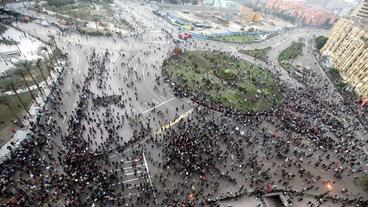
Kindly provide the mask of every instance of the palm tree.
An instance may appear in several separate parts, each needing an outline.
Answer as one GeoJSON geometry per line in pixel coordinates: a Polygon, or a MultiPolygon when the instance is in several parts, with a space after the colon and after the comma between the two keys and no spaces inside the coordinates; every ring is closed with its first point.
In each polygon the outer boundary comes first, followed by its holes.
{"type": "Polygon", "coordinates": [[[7,29],[7,27],[1,24],[0,25],[0,35],[2,39],[6,39],[5,38],[3,35],[3,34],[7,29]]]}
{"type": "Polygon", "coordinates": [[[46,52],[48,56],[48,58],[50,62],[52,64],[51,68],[52,66],[51,70],[52,69],[54,65],[51,58],[51,55],[47,47],[48,46],[43,46],[38,49],[41,51],[46,51],[46,52]]]}
{"type": "Polygon", "coordinates": [[[19,101],[23,107],[26,111],[30,118],[32,116],[29,111],[25,104],[21,98],[19,94],[15,88],[14,83],[15,82],[10,82],[10,87],[13,92],[17,97],[19,101]]]}
{"type": "Polygon", "coordinates": [[[47,79],[43,73],[41,66],[41,61],[43,61],[39,58],[40,59],[37,59],[36,63],[36,67],[37,67],[42,77],[48,88],[49,88],[49,86],[47,80],[47,79]]]}
{"type": "Polygon", "coordinates": [[[52,40],[52,44],[53,43],[55,48],[58,48],[55,38],[55,36],[50,34],[50,35],[47,36],[51,39],[49,40],[52,40]]]}
{"type": "Polygon", "coordinates": [[[20,61],[14,64],[17,67],[24,68],[22,69],[28,71],[29,74],[34,83],[41,94],[44,95],[44,94],[41,88],[38,83],[34,77],[31,72],[31,69],[33,65],[33,61],[23,60],[24,61],[20,61]]]}
{"type": "Polygon", "coordinates": [[[11,112],[13,116],[17,119],[18,124],[21,124],[22,123],[20,118],[19,117],[15,112],[11,106],[10,107],[9,101],[6,96],[0,96],[0,104],[6,105],[11,112]]]}
{"type": "Polygon", "coordinates": [[[41,54],[40,54],[43,58],[45,66],[48,72],[48,76],[51,76],[51,69],[52,67],[47,64],[47,57],[45,55],[41,54]]]}
{"type": "Polygon", "coordinates": [[[29,85],[25,77],[26,75],[25,69],[24,68],[16,67],[17,68],[13,69],[13,73],[17,74],[17,75],[21,76],[32,98],[35,102],[38,106],[39,104],[36,99],[32,92],[32,90],[31,90],[29,85]]]}
{"type": "Polygon", "coordinates": [[[54,52],[53,53],[55,61],[56,64],[59,65],[58,60],[56,57],[56,55],[59,50],[57,43],[55,39],[55,36],[50,34],[50,35],[47,36],[50,38],[50,42],[48,44],[49,46],[54,48],[54,52]]]}

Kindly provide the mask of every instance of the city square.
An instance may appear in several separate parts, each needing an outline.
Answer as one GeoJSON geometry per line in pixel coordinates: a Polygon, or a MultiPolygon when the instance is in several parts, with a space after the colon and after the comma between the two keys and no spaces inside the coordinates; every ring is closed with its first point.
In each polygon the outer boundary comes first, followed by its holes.
{"type": "MultiPolygon", "coordinates": [[[[333,41],[341,31],[335,25],[349,25],[350,18],[333,19],[334,15],[318,9],[321,21],[307,19],[305,26],[272,13],[263,13],[244,4],[239,9],[217,8],[216,1],[213,5],[173,4],[167,2],[118,0],[112,1],[82,1],[60,4],[55,0],[45,2],[9,3],[2,10],[1,74],[0,85],[1,139],[0,159],[0,206],[184,206],[276,207],[281,206],[310,207],[368,207],[368,128],[367,85],[349,86],[355,82],[349,72],[339,71],[337,66],[347,67],[341,57],[335,57],[330,48],[335,47],[333,41]],[[332,61],[337,68],[330,67],[332,61]]],[[[367,46],[353,55],[362,71],[357,74],[364,80],[367,76],[367,59],[358,59],[358,54],[366,58],[367,46]]],[[[264,8],[272,9],[270,0],[264,8]]],[[[351,68],[355,68],[354,61],[349,63],[351,68]]],[[[368,39],[360,38],[368,46],[368,39]]]]}

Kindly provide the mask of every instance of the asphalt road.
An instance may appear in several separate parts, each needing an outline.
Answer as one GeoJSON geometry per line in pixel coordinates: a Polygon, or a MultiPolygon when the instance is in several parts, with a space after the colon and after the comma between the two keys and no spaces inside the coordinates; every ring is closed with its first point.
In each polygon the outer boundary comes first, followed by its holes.
{"type": "MultiPolygon", "coordinates": [[[[59,112],[67,116],[61,117],[55,112],[51,117],[51,123],[61,128],[60,136],[54,138],[54,143],[62,149],[61,136],[68,134],[68,120],[72,119],[71,114],[76,108],[79,101],[80,90],[76,89],[77,84],[81,85],[86,78],[89,65],[88,61],[93,49],[100,55],[106,51],[110,53],[105,76],[105,85],[101,88],[97,87],[97,80],[92,80],[90,89],[96,96],[107,96],[122,94],[125,105],[123,109],[112,105],[109,112],[104,108],[95,108],[91,107],[88,113],[94,120],[80,124],[88,126],[83,138],[88,139],[88,132],[93,128],[106,123],[106,114],[111,113],[113,117],[122,117],[123,114],[127,114],[131,117],[142,116],[145,124],[149,124],[159,134],[162,126],[169,127],[179,120],[190,116],[191,111],[195,105],[188,100],[175,97],[171,91],[170,87],[162,81],[160,69],[164,59],[168,57],[176,45],[167,35],[165,30],[175,37],[179,34],[174,27],[153,14],[150,5],[141,5],[119,1],[115,1],[117,7],[115,16],[126,20],[131,23],[135,31],[123,39],[103,37],[86,37],[74,33],[61,35],[57,35],[56,41],[59,46],[68,55],[71,66],[64,69],[61,91],[63,95],[59,112]]],[[[200,40],[192,40],[178,45],[189,50],[212,50],[225,51],[240,58],[245,59],[266,68],[279,77],[281,81],[291,88],[307,87],[294,78],[278,64],[277,58],[281,51],[290,46],[293,41],[303,38],[308,42],[314,36],[327,33],[326,30],[306,28],[289,31],[257,44],[231,44],[200,40]],[[270,64],[265,63],[243,54],[238,53],[238,49],[251,49],[272,47],[272,50],[268,53],[270,64]]],[[[99,149],[102,145],[111,150],[108,157],[109,161],[123,163],[118,167],[109,168],[124,177],[122,183],[112,184],[117,188],[124,184],[129,190],[121,196],[121,200],[141,193],[138,186],[142,184],[153,185],[149,171],[152,166],[150,162],[143,158],[143,154],[135,154],[134,150],[140,148],[140,144],[119,153],[113,143],[108,143],[108,133],[104,129],[97,132],[94,141],[91,145],[92,149],[99,149]]],[[[326,99],[332,97],[336,90],[326,77],[314,60],[311,51],[311,43],[304,50],[304,56],[297,59],[298,63],[309,67],[321,76],[323,83],[327,85],[326,99]]],[[[61,34],[58,30],[52,27],[48,28],[32,23],[19,23],[19,28],[46,41],[50,40],[48,34],[61,34]]],[[[125,126],[117,130],[122,142],[128,141],[134,133],[135,128],[130,125],[125,126]]],[[[122,124],[123,120],[113,120],[113,124],[122,124]]],[[[333,177],[332,172],[325,172],[327,177],[333,177]]],[[[359,138],[364,139],[364,134],[358,134],[359,138]]],[[[320,82],[316,82],[316,87],[321,87],[320,82]]],[[[341,102],[341,98],[336,94],[336,99],[341,102]]],[[[346,112],[350,118],[354,119],[353,115],[346,112]]],[[[147,137],[139,142],[144,144],[147,137]]],[[[54,110],[48,105],[49,112],[54,110]]]]}

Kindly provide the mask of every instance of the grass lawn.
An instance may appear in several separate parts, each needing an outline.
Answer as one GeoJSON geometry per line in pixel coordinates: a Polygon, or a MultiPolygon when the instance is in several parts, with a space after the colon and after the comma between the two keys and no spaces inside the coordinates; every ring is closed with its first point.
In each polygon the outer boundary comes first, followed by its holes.
{"type": "Polygon", "coordinates": [[[93,22],[97,20],[101,22],[108,22],[114,24],[118,28],[125,30],[130,29],[129,24],[123,21],[119,21],[113,18],[114,9],[108,3],[108,1],[97,1],[99,2],[84,0],[79,1],[75,1],[68,4],[63,4],[57,7],[47,4],[44,6],[47,10],[51,10],[68,18],[70,17],[80,25],[78,29],[83,32],[88,34],[90,33],[93,35],[103,35],[107,32],[102,31],[96,32],[98,31],[90,31],[89,32],[90,28],[85,28],[81,25],[88,22],[93,22]]]}
{"type": "Polygon", "coordinates": [[[193,52],[185,52],[179,57],[171,57],[164,62],[163,71],[172,80],[183,87],[187,87],[199,94],[202,99],[211,102],[219,102],[228,107],[232,107],[247,112],[251,112],[256,111],[258,106],[258,111],[267,111],[274,107],[278,106],[282,101],[282,96],[279,89],[278,80],[274,78],[270,72],[244,60],[238,60],[225,54],[214,52],[202,52],[197,51],[193,52]]]}
{"type": "Polygon", "coordinates": [[[250,50],[239,50],[240,53],[243,53],[253,57],[262,61],[267,61],[267,54],[271,49],[271,47],[267,47],[267,48],[258,49],[250,50]]]}
{"type": "Polygon", "coordinates": [[[260,40],[260,37],[257,35],[225,35],[227,36],[223,36],[211,37],[210,39],[217,41],[227,42],[240,43],[253,43],[260,40]]]}
{"type": "MultiPolygon", "coordinates": [[[[16,118],[9,109],[6,105],[0,104],[0,115],[1,113],[0,120],[0,144],[7,140],[12,133],[11,129],[16,127],[15,123],[13,122],[17,120],[16,118]]],[[[11,107],[15,112],[18,116],[20,118],[26,113],[21,104],[15,95],[11,95],[13,96],[6,96],[7,99],[11,107]]],[[[32,99],[28,91],[24,93],[20,94],[21,98],[25,104],[29,105],[31,103],[32,99]]],[[[38,91],[31,91],[35,94],[38,91]]]]}
{"type": "Polygon", "coordinates": [[[303,55],[303,48],[305,45],[303,41],[299,40],[298,42],[292,42],[291,46],[290,46],[281,52],[278,58],[278,60],[282,67],[286,70],[291,71],[289,70],[294,69],[297,67],[292,65],[295,59],[299,56],[303,55]]]}

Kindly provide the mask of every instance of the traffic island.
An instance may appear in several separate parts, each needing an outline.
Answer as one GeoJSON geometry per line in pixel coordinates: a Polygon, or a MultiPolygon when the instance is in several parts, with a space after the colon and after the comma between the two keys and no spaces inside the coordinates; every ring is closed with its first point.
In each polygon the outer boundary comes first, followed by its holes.
{"type": "Polygon", "coordinates": [[[190,52],[177,53],[164,61],[162,73],[166,80],[170,82],[177,96],[185,96],[190,97],[193,101],[206,106],[215,110],[224,112],[227,111],[250,114],[255,113],[268,112],[278,107],[282,102],[282,96],[277,79],[268,71],[252,63],[231,56],[225,53],[217,52],[189,51],[190,52]]]}
{"type": "Polygon", "coordinates": [[[264,62],[267,62],[267,53],[272,49],[271,47],[267,47],[267,48],[256,49],[252,50],[239,50],[239,52],[253,57],[264,62]]]}
{"type": "Polygon", "coordinates": [[[303,48],[305,45],[304,40],[300,39],[299,40],[298,42],[292,42],[292,44],[287,48],[281,52],[278,58],[278,61],[279,63],[286,71],[291,72],[297,70],[297,67],[293,65],[294,61],[296,60],[298,56],[302,56],[303,54],[303,48]]]}

